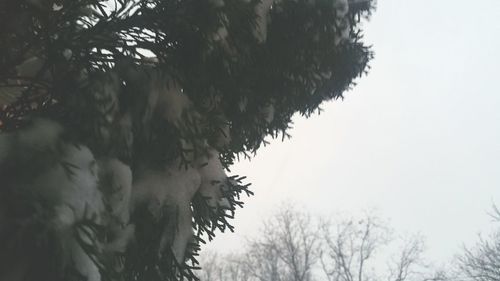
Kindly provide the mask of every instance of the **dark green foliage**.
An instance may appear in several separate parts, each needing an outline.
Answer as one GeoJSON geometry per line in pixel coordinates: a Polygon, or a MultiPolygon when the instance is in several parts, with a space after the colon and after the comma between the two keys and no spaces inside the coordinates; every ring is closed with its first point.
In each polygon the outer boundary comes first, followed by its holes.
{"type": "MultiPolygon", "coordinates": [[[[201,155],[207,154],[207,144],[216,149],[226,170],[241,156],[247,157],[262,145],[266,136],[287,138],[292,116],[297,112],[308,117],[315,112],[323,101],[340,98],[353,84],[353,80],[365,73],[373,52],[362,41],[362,34],[358,25],[361,17],[369,15],[373,8],[371,1],[353,1],[347,16],[340,17],[333,0],[292,0],[276,1],[269,12],[270,21],[265,42],[260,42],[254,34],[259,19],[254,11],[260,1],[225,0],[223,6],[207,0],[56,0],[0,0],[0,90],[0,131],[15,131],[33,116],[42,116],[59,121],[65,128],[65,139],[86,145],[98,156],[118,158],[135,170],[141,165],[157,168],[181,158],[180,168],[186,168],[201,155]],[[192,103],[192,109],[183,113],[181,122],[173,124],[162,119],[159,112],[148,112],[148,98],[154,79],[176,82],[192,103]],[[232,140],[223,146],[217,143],[226,126],[230,127],[232,140]],[[118,93],[117,99],[92,94],[110,90],[118,93]],[[339,40],[341,29],[349,28],[349,40],[339,40]],[[131,129],[119,122],[131,118],[131,129]],[[107,115],[120,117],[109,122],[107,115]],[[265,108],[274,111],[271,119],[265,108]],[[228,35],[218,35],[222,29],[228,35]]],[[[216,230],[234,230],[229,221],[233,217],[235,208],[243,205],[239,195],[252,195],[240,177],[228,177],[225,183],[217,182],[230,207],[212,206],[202,194],[197,193],[191,203],[197,242],[186,251],[186,263],[178,263],[169,249],[158,253],[160,241],[166,224],[175,228],[176,220],[174,206],[161,206],[167,210],[157,219],[145,208],[136,208],[131,221],[136,227],[136,242],[121,257],[124,269],[119,277],[111,270],[117,263],[93,253],[104,274],[110,280],[162,280],[197,279],[191,271],[197,268],[196,254],[199,242],[205,243],[204,237],[213,238],[216,230]]],[[[106,235],[90,220],[86,226],[78,226],[76,231],[89,230],[90,236],[106,235]]],[[[73,168],[70,163],[61,163],[70,177],[73,168]]]]}

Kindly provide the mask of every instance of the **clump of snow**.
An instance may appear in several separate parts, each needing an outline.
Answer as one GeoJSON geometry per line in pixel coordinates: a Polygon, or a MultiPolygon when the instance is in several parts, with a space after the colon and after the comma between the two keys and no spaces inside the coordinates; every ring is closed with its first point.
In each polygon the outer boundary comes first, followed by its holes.
{"type": "Polygon", "coordinates": [[[231,141],[230,126],[229,122],[225,122],[219,129],[219,132],[218,137],[216,143],[216,147],[220,148],[224,148],[228,146],[231,141]]]}
{"type": "Polygon", "coordinates": [[[75,268],[89,281],[100,281],[101,279],[98,268],[77,242],[75,235],[82,235],[72,231],[76,223],[86,219],[101,223],[105,210],[101,192],[98,188],[98,170],[97,163],[92,152],[86,146],[71,144],[63,141],[61,137],[63,130],[59,124],[46,119],[35,119],[31,125],[12,134],[0,137],[0,144],[16,157],[16,161],[12,163],[18,169],[22,169],[36,157],[34,169],[39,169],[33,173],[31,178],[22,178],[14,176],[10,179],[8,188],[16,188],[23,192],[34,194],[25,200],[40,200],[49,203],[53,216],[46,221],[59,235],[60,242],[64,245],[62,256],[66,258],[67,265],[72,260],[75,268]],[[44,155],[51,155],[50,159],[43,158],[44,155]]]}
{"type": "Polygon", "coordinates": [[[169,77],[164,77],[160,75],[153,75],[152,80],[151,78],[150,93],[148,99],[149,112],[153,113],[158,112],[169,122],[173,124],[178,124],[181,120],[184,112],[193,106],[188,97],[184,94],[180,85],[173,79],[169,77]]]}
{"type": "Polygon", "coordinates": [[[114,239],[105,245],[103,245],[103,252],[114,254],[119,253],[124,253],[126,250],[129,244],[134,238],[135,230],[135,226],[132,224],[124,226],[114,226],[112,230],[112,234],[114,235],[114,239]]]}
{"type": "Polygon", "coordinates": [[[220,202],[223,197],[223,190],[225,182],[227,177],[225,173],[224,168],[220,160],[218,151],[212,149],[209,152],[207,157],[199,160],[202,164],[198,170],[201,177],[201,184],[199,190],[200,194],[207,199],[208,205],[212,207],[218,207],[218,203],[220,202]]]}
{"type": "Polygon", "coordinates": [[[27,77],[35,77],[39,71],[40,71],[43,66],[44,62],[45,61],[35,56],[27,59],[17,66],[16,67],[17,74],[20,76],[27,77]]]}
{"type": "MultiPolygon", "coordinates": [[[[99,219],[101,214],[104,210],[104,206],[101,193],[98,189],[97,182],[98,182],[97,165],[93,155],[87,147],[67,144],[62,144],[62,155],[58,165],[56,165],[34,179],[32,190],[46,198],[56,206],[67,206],[73,211],[75,221],[95,217],[99,219]]],[[[61,208],[58,210],[64,210],[65,214],[59,215],[64,218],[68,218],[67,208],[61,208]]]]}
{"type": "Polygon", "coordinates": [[[223,7],[225,4],[224,0],[209,0],[209,1],[213,6],[218,7],[223,7]]]}
{"type": "Polygon", "coordinates": [[[337,17],[345,17],[347,14],[349,10],[349,5],[348,0],[335,0],[334,3],[334,8],[336,12],[337,17]]]}
{"type": "Polygon", "coordinates": [[[356,0],[335,0],[334,7],[335,13],[337,17],[335,21],[335,27],[337,34],[337,36],[334,41],[335,46],[339,45],[340,43],[345,41],[350,40],[350,29],[351,27],[347,18],[349,11],[349,5],[352,3],[360,2],[356,0]]]}
{"type": "Polygon", "coordinates": [[[164,235],[160,251],[161,251],[170,244],[172,250],[178,262],[183,261],[185,252],[188,244],[193,238],[191,201],[200,186],[201,179],[198,171],[191,167],[184,168],[179,166],[179,162],[176,161],[162,170],[146,170],[141,172],[134,184],[133,193],[134,205],[142,205],[146,204],[151,213],[158,216],[161,214],[161,208],[166,207],[173,213],[177,213],[177,226],[169,225],[165,226],[164,235]]]}
{"type": "Polygon", "coordinates": [[[168,241],[172,241],[171,246],[172,251],[177,261],[180,262],[184,261],[185,255],[189,245],[191,243],[194,241],[194,232],[192,226],[192,218],[193,220],[192,210],[189,204],[178,204],[176,209],[171,209],[171,213],[172,212],[177,214],[176,222],[175,231],[172,238],[172,233],[170,229],[165,229],[163,239],[160,248],[163,248],[168,245],[168,241]]]}
{"type": "Polygon", "coordinates": [[[217,42],[218,41],[225,40],[228,35],[228,31],[226,27],[224,26],[222,26],[217,29],[217,31],[212,35],[213,40],[217,42]]]}
{"type": "Polygon", "coordinates": [[[336,22],[337,35],[334,40],[335,47],[336,46],[337,46],[342,42],[346,41],[350,39],[350,26],[347,20],[348,19],[343,18],[341,19],[337,19],[336,22]]]}
{"type": "Polygon", "coordinates": [[[56,223],[56,227],[60,229],[67,229],[71,226],[73,226],[76,221],[76,216],[74,211],[70,205],[65,204],[63,205],[58,205],[54,207],[55,212],[54,221],[56,223]]]}
{"type": "Polygon", "coordinates": [[[219,117],[217,131],[216,130],[214,141],[212,146],[217,149],[221,150],[227,147],[231,141],[231,125],[230,123],[224,115],[223,115],[219,117]]]}
{"type": "Polygon", "coordinates": [[[130,214],[130,202],[132,187],[132,172],[129,166],[126,165],[117,159],[113,158],[107,158],[99,160],[99,187],[105,197],[105,200],[108,205],[108,209],[113,219],[123,226],[129,222],[130,214]]]}
{"type": "Polygon", "coordinates": [[[255,27],[253,31],[253,33],[259,43],[263,43],[266,41],[267,37],[267,26],[269,22],[269,12],[271,7],[274,2],[274,0],[260,0],[260,1],[255,7],[254,11],[256,15],[256,20],[255,27]]]}
{"type": "Polygon", "coordinates": [[[116,73],[112,72],[109,72],[100,74],[101,77],[97,77],[91,84],[89,88],[90,93],[93,99],[93,103],[101,117],[105,121],[109,124],[113,122],[119,111],[119,95],[121,84],[119,79],[116,73]]]}
{"type": "Polygon", "coordinates": [[[144,62],[152,64],[156,64],[160,62],[159,61],[158,57],[154,56],[149,56],[143,59],[144,61],[144,62]]]}
{"type": "MultiPolygon", "coordinates": [[[[78,241],[74,237],[70,237],[68,242],[70,255],[69,254],[70,259],[73,263],[74,269],[83,276],[85,281],[101,281],[101,275],[99,269],[95,263],[91,258],[82,248],[78,241]]],[[[83,239],[84,243],[93,244],[87,233],[93,233],[91,230],[87,229],[88,232],[85,232],[81,230],[78,230],[75,235],[79,235],[83,239]]]]}
{"type": "MultiPolygon", "coordinates": [[[[209,53],[213,51],[216,44],[217,45],[222,48],[230,57],[234,57],[237,52],[234,47],[227,39],[229,35],[228,28],[229,24],[229,20],[226,14],[219,13],[219,17],[220,21],[219,26],[216,31],[211,33],[210,37],[213,43],[208,46],[207,52],[209,53]]],[[[228,71],[231,71],[228,64],[224,62],[224,64],[228,71]]]]}
{"type": "Polygon", "coordinates": [[[27,129],[21,130],[17,132],[16,137],[15,144],[19,145],[20,149],[25,148],[32,150],[41,151],[55,149],[55,146],[60,137],[62,133],[63,129],[61,125],[53,121],[46,119],[34,119],[32,123],[27,129]]]}
{"type": "Polygon", "coordinates": [[[132,154],[132,148],[134,141],[132,118],[129,111],[121,116],[114,129],[114,137],[113,141],[114,141],[112,150],[118,154],[125,157],[130,158],[132,154]]]}
{"type": "Polygon", "coordinates": [[[112,254],[120,253],[124,253],[129,243],[134,238],[135,229],[134,225],[129,224],[131,205],[132,179],[132,172],[129,166],[115,158],[107,158],[98,160],[99,170],[99,187],[102,192],[107,207],[109,219],[107,223],[107,227],[113,239],[103,246],[104,252],[112,254]]]}
{"type": "Polygon", "coordinates": [[[184,138],[180,138],[179,140],[181,149],[182,151],[183,158],[188,162],[190,163],[194,160],[195,156],[195,146],[193,142],[184,138]]]}
{"type": "Polygon", "coordinates": [[[246,110],[246,106],[247,108],[248,101],[247,97],[243,96],[239,101],[238,104],[238,108],[240,112],[245,112],[246,110]]]}
{"type": "Polygon", "coordinates": [[[55,11],[60,11],[63,7],[63,5],[59,5],[56,3],[54,3],[52,7],[52,10],[55,11]]]}
{"type": "Polygon", "coordinates": [[[63,54],[64,58],[67,60],[68,60],[72,57],[73,53],[72,53],[71,49],[65,49],[62,54],[63,54]]]}
{"type": "Polygon", "coordinates": [[[260,109],[260,114],[262,119],[263,118],[266,123],[269,124],[274,120],[275,109],[273,104],[272,103],[268,103],[268,104],[264,106],[260,109]]]}
{"type": "Polygon", "coordinates": [[[219,13],[219,26],[216,31],[212,34],[212,40],[215,42],[219,42],[230,54],[232,51],[226,39],[229,36],[227,27],[229,26],[229,19],[225,13],[219,13]]]}

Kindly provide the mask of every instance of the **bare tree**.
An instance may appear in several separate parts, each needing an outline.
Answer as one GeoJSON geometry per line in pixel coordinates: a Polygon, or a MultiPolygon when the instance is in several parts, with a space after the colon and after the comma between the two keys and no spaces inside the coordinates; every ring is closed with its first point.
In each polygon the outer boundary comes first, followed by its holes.
{"type": "Polygon", "coordinates": [[[224,270],[225,278],[226,279],[219,279],[217,280],[224,281],[250,281],[251,279],[251,275],[247,268],[248,267],[242,266],[247,262],[239,257],[235,256],[234,258],[229,258],[224,270]]]}
{"type": "MultiPolygon", "coordinates": [[[[460,272],[467,280],[480,281],[500,281],[500,228],[498,230],[484,239],[481,235],[477,244],[473,247],[464,247],[463,253],[458,258],[458,264],[460,272]]],[[[491,215],[495,222],[500,223],[500,212],[497,206],[493,206],[493,212],[491,215]]]]}
{"type": "Polygon", "coordinates": [[[500,281],[500,232],[496,232],[487,239],[481,237],[475,247],[471,248],[464,247],[464,252],[458,259],[461,272],[468,278],[475,281],[500,281]]]}
{"type": "MultiPolygon", "coordinates": [[[[393,241],[391,231],[384,222],[374,216],[366,215],[363,219],[359,220],[351,219],[343,220],[337,223],[326,222],[322,228],[322,239],[324,243],[323,249],[321,253],[321,265],[324,273],[328,281],[368,281],[381,279],[377,274],[373,268],[378,264],[380,267],[380,260],[378,254],[383,251],[387,252],[386,246],[393,241]]],[[[385,275],[384,279],[391,281],[404,281],[422,279],[421,265],[422,255],[424,249],[423,240],[419,236],[415,236],[403,240],[402,246],[398,247],[398,252],[391,255],[393,258],[388,261],[388,269],[385,275]]]]}
{"type": "Polygon", "coordinates": [[[204,260],[205,268],[201,281],[313,281],[317,280],[338,281],[442,281],[453,280],[443,271],[432,271],[423,261],[424,244],[421,236],[411,236],[405,239],[392,239],[392,232],[387,223],[375,216],[366,215],[361,219],[327,220],[321,220],[306,213],[287,205],[264,223],[258,237],[247,238],[247,246],[241,255],[218,257],[211,254],[210,261],[204,260]],[[390,242],[398,250],[394,252],[389,251],[390,242]],[[376,271],[375,268],[381,269],[387,263],[386,271],[376,271]]]}
{"type": "Polygon", "coordinates": [[[216,252],[210,251],[208,252],[204,252],[204,253],[200,259],[200,261],[204,266],[203,265],[203,270],[198,273],[198,277],[202,280],[208,281],[212,281],[219,280],[221,276],[221,272],[222,270],[220,262],[219,256],[216,252]]]}
{"type": "Polygon", "coordinates": [[[285,205],[273,216],[263,224],[259,236],[248,238],[245,250],[241,255],[218,257],[212,253],[203,255],[204,268],[200,278],[204,281],[306,281],[312,281],[313,268],[319,257],[319,243],[318,228],[309,214],[295,210],[291,205],[285,205]]]}
{"type": "Polygon", "coordinates": [[[250,281],[250,275],[247,271],[245,266],[243,266],[243,262],[242,256],[238,255],[226,255],[222,256],[214,252],[203,253],[201,261],[204,266],[197,276],[203,281],[250,281]]]}
{"type": "Polygon", "coordinates": [[[456,272],[451,271],[448,269],[449,270],[442,269],[438,269],[433,272],[426,277],[422,278],[422,281],[457,281],[461,280],[456,272]]]}
{"type": "Polygon", "coordinates": [[[374,253],[382,245],[386,244],[389,231],[385,228],[373,217],[368,217],[362,220],[357,220],[349,219],[333,224],[330,222],[324,223],[322,227],[322,237],[324,241],[324,245],[321,254],[321,262],[324,273],[329,281],[363,281],[370,280],[371,275],[367,275],[367,263],[371,260],[374,253]]]}
{"type": "Polygon", "coordinates": [[[274,243],[267,241],[249,241],[248,248],[244,256],[247,262],[241,265],[250,273],[252,280],[265,281],[284,281],[285,279],[283,269],[283,263],[280,259],[277,247],[274,243]]]}
{"type": "MultiPolygon", "coordinates": [[[[402,281],[409,280],[413,278],[421,278],[422,274],[422,255],[424,251],[424,243],[423,239],[419,236],[415,236],[405,239],[402,246],[399,251],[400,251],[389,265],[389,281],[402,281]]],[[[442,275],[430,277],[433,278],[437,278],[442,275]]]]}
{"type": "Polygon", "coordinates": [[[304,212],[300,212],[287,205],[282,208],[279,212],[264,224],[261,235],[259,238],[249,240],[249,246],[246,255],[248,261],[245,265],[254,278],[260,281],[308,281],[312,280],[312,270],[318,259],[319,242],[318,229],[310,215],[304,212]]]}

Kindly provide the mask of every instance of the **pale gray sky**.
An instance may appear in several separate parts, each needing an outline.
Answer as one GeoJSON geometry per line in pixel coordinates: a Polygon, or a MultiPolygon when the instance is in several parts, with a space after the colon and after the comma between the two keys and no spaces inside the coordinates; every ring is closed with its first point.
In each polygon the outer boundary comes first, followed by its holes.
{"type": "Polygon", "coordinates": [[[493,225],[487,214],[493,202],[500,204],[500,52],[500,0],[379,0],[377,10],[365,27],[366,40],[373,45],[376,53],[370,74],[359,81],[359,85],[346,95],[345,100],[326,103],[322,114],[309,119],[295,118],[295,129],[291,131],[293,138],[283,143],[277,141],[260,150],[254,161],[237,164],[232,171],[249,177],[256,195],[246,201],[248,205],[237,214],[235,234],[220,235],[210,246],[229,251],[238,248],[244,235],[255,233],[262,221],[284,198],[305,205],[312,211],[321,213],[354,212],[369,208],[376,208],[381,216],[391,219],[391,225],[399,232],[421,232],[427,239],[427,255],[434,259],[444,261],[457,252],[462,243],[469,243],[475,240],[479,231],[485,231],[493,225]]]}

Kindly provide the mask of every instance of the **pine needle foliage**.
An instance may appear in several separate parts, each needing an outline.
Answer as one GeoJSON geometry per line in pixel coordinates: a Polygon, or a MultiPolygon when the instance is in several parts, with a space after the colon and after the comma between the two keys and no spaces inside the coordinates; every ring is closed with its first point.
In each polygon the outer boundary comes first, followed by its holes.
{"type": "MultiPolygon", "coordinates": [[[[180,203],[162,202],[155,212],[144,202],[131,206],[129,224],[134,226],[134,238],[123,252],[110,254],[103,249],[115,239],[115,228],[126,229],[112,221],[112,195],[119,191],[102,192],[107,214],[104,218],[89,214],[71,226],[71,234],[99,270],[99,279],[93,279],[77,271],[64,252],[69,246],[57,240],[67,234],[49,222],[56,212],[44,196],[17,187],[59,165],[68,179],[76,181],[81,167],[64,159],[70,146],[81,150],[87,147],[96,159],[115,159],[130,168],[134,185],[144,170],[158,170],[175,165],[183,173],[213,168],[216,158],[228,172],[231,165],[241,157],[251,157],[265,142],[265,136],[287,138],[292,116],[297,113],[308,116],[319,110],[321,102],[339,98],[354,85],[354,80],[366,73],[373,52],[363,41],[361,22],[374,10],[374,2],[366,0],[37,0],[0,0],[0,131],[11,139],[40,118],[56,121],[63,128],[58,142],[48,150],[20,148],[3,156],[0,146],[0,180],[4,186],[0,190],[0,240],[13,241],[20,237],[34,240],[33,244],[12,246],[0,256],[0,278],[8,269],[8,253],[34,252],[36,257],[56,256],[55,262],[32,262],[23,280],[149,280],[197,280],[193,271],[200,267],[196,259],[200,244],[212,239],[218,231],[234,230],[230,222],[237,207],[243,207],[242,196],[253,195],[242,176],[216,178],[189,196],[188,209],[183,211],[180,203]],[[182,212],[193,213],[189,222],[195,233],[180,260],[172,247],[183,217],[182,212]],[[214,203],[214,193],[220,200],[214,203]]],[[[106,179],[99,176],[99,186],[105,185],[106,179]]]]}

